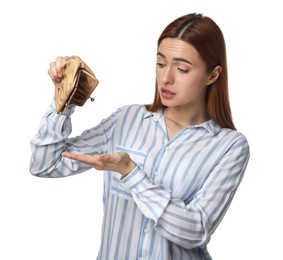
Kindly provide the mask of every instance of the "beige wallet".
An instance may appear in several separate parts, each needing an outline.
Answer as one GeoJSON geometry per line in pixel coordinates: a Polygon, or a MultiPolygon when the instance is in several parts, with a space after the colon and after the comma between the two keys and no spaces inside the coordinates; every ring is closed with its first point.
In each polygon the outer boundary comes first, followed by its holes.
{"type": "Polygon", "coordinates": [[[80,57],[76,56],[72,56],[66,61],[66,66],[63,72],[63,80],[59,83],[55,83],[55,104],[57,113],[62,113],[67,106],[71,104],[78,106],[83,106],[88,99],[91,98],[90,96],[97,86],[99,82],[91,70],[80,57]]]}

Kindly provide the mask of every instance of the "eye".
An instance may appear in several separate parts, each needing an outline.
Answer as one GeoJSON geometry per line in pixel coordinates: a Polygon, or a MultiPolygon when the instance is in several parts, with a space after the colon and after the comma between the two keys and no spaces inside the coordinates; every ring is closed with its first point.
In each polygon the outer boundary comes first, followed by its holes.
{"type": "Polygon", "coordinates": [[[177,69],[182,73],[185,74],[189,72],[190,71],[186,69],[182,69],[178,67],[177,69]]]}
{"type": "Polygon", "coordinates": [[[164,63],[158,62],[157,61],[156,66],[160,68],[163,68],[167,65],[164,63]]]}

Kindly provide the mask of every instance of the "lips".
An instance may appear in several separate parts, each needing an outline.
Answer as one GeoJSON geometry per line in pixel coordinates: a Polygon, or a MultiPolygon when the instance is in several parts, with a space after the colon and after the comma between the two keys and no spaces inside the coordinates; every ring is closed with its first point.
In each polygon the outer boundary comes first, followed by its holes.
{"type": "Polygon", "coordinates": [[[175,95],[176,94],[172,92],[167,89],[163,88],[161,88],[160,92],[162,97],[166,99],[172,99],[175,95]]]}

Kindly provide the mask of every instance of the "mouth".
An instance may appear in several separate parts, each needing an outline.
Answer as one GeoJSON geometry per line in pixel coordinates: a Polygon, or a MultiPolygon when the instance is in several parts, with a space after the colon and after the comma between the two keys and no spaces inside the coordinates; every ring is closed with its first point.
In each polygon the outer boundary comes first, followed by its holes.
{"type": "Polygon", "coordinates": [[[176,94],[172,92],[167,89],[163,88],[161,88],[160,91],[161,96],[166,99],[172,99],[176,94]]]}

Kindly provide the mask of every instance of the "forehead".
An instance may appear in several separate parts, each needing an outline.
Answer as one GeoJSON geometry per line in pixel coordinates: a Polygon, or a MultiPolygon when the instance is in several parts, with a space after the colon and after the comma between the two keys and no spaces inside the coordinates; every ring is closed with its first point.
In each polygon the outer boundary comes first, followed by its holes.
{"type": "Polygon", "coordinates": [[[158,52],[162,53],[166,58],[167,59],[172,59],[177,57],[180,58],[184,58],[193,61],[197,62],[195,61],[201,60],[201,58],[197,50],[190,44],[182,40],[175,38],[167,38],[163,39],[158,48],[158,52]]]}

